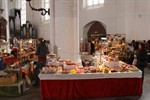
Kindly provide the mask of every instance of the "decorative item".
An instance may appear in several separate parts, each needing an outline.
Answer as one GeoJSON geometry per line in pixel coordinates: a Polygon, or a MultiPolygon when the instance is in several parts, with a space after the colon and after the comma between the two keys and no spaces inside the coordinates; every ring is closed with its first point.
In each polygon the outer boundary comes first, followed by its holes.
{"type": "Polygon", "coordinates": [[[41,16],[42,14],[43,16],[47,14],[47,12],[49,16],[50,14],[50,8],[47,10],[43,8],[37,8],[39,9],[32,7],[30,2],[32,1],[30,0],[25,0],[29,2],[29,4],[30,8],[34,11],[40,11],[41,12],[41,16]]]}

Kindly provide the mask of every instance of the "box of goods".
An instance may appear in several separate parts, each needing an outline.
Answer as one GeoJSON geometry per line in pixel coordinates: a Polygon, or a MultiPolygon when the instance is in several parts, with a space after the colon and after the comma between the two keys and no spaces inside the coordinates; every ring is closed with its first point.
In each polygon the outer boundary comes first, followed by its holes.
{"type": "Polygon", "coordinates": [[[119,61],[114,58],[106,57],[102,57],[101,60],[107,67],[113,67],[115,66],[118,67],[116,66],[120,67],[120,65],[119,61]]]}
{"type": "Polygon", "coordinates": [[[78,69],[77,65],[75,63],[69,62],[64,65],[64,69],[78,69]]]}
{"type": "Polygon", "coordinates": [[[15,83],[17,81],[17,77],[16,74],[9,74],[5,75],[0,75],[0,85],[7,85],[15,83]]]}
{"type": "Polygon", "coordinates": [[[33,61],[37,62],[38,60],[38,56],[34,55],[33,60],[33,61]]]}
{"type": "Polygon", "coordinates": [[[64,65],[64,69],[78,69],[76,65],[64,65]]]}
{"type": "Polygon", "coordinates": [[[105,65],[109,67],[114,67],[112,66],[120,67],[120,63],[116,61],[107,61],[103,63],[105,64],[105,65]]]}

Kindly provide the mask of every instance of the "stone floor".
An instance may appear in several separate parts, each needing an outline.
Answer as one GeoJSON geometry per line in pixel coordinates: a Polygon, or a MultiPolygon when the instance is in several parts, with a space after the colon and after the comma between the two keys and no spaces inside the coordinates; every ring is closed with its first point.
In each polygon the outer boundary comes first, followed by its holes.
{"type": "MultiPolygon", "coordinates": [[[[143,92],[142,96],[134,96],[118,97],[102,98],[98,98],[90,99],[92,98],[86,99],[77,99],[80,100],[150,100],[150,65],[148,65],[145,69],[145,76],[143,88],[143,92]]],[[[32,87],[28,90],[28,91],[21,96],[17,97],[0,97],[0,100],[41,100],[40,97],[40,88],[32,87]]],[[[75,100],[74,98],[73,100],[75,100]]]]}

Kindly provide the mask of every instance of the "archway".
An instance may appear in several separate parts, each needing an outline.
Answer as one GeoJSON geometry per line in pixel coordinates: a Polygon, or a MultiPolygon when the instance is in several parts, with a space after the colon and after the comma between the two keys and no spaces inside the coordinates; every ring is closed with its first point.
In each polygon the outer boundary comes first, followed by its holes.
{"type": "Polygon", "coordinates": [[[106,26],[106,25],[101,22],[97,21],[92,21],[88,23],[83,27],[83,40],[80,44],[80,52],[90,52],[89,43],[89,41],[93,40],[92,39],[98,43],[99,39],[100,41],[101,36],[106,36],[106,28],[105,30],[106,26]]]}
{"type": "Polygon", "coordinates": [[[92,21],[90,22],[84,26],[83,31],[83,39],[87,39],[89,41],[90,40],[92,36],[99,36],[107,34],[106,33],[106,25],[101,22],[97,21],[92,21]]]}
{"type": "Polygon", "coordinates": [[[101,36],[106,36],[106,25],[99,21],[92,21],[88,23],[83,27],[83,40],[80,44],[80,52],[83,53],[83,55],[81,55],[81,59],[83,63],[83,67],[85,63],[85,61],[90,62],[88,63],[92,65],[92,59],[93,61],[92,57],[94,56],[92,56],[95,52],[96,48],[98,48],[97,42],[96,43],[95,41],[98,41],[95,39],[98,38],[99,38],[100,40],[101,36]],[[84,52],[85,53],[89,54],[88,55],[84,55],[84,52]],[[89,41],[93,40],[92,41],[92,44],[90,41],[89,43],[89,41]],[[94,39],[92,40],[92,39],[93,37],[94,39]],[[93,41],[94,40],[94,43],[93,42],[93,41]]]}

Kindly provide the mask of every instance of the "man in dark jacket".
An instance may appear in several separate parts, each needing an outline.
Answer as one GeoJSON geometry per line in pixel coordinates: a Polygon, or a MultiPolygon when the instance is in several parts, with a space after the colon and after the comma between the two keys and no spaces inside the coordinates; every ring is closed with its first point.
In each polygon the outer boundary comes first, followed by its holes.
{"type": "Polygon", "coordinates": [[[41,68],[45,66],[46,62],[46,56],[48,53],[48,49],[45,43],[47,41],[43,40],[41,42],[40,40],[39,46],[38,44],[37,49],[35,55],[39,56],[38,57],[38,61],[34,72],[35,76],[34,74],[35,82],[34,86],[38,86],[39,84],[39,80],[38,76],[40,72],[41,69],[43,69],[41,68]]]}
{"type": "Polygon", "coordinates": [[[142,72],[142,78],[144,81],[144,69],[147,65],[147,52],[146,52],[144,43],[140,43],[139,46],[138,51],[136,56],[137,60],[137,64],[136,65],[142,72]]]}

